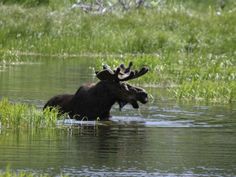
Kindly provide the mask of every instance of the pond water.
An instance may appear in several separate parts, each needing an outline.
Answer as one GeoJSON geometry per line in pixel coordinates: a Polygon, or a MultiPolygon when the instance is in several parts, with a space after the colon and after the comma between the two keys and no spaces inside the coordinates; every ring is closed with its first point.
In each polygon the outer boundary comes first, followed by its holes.
{"type": "MultiPolygon", "coordinates": [[[[169,99],[165,89],[144,87],[152,97],[147,105],[141,105],[139,110],[135,110],[130,106],[126,106],[120,113],[118,105],[114,105],[111,112],[113,116],[110,121],[96,123],[94,122],[64,121],[57,124],[63,124],[65,128],[28,130],[11,130],[0,128],[0,170],[5,170],[7,166],[17,171],[29,171],[54,175],[66,174],[73,176],[236,176],[236,105],[209,105],[189,103],[179,103],[169,99]]],[[[24,62],[17,62],[10,65],[0,64],[0,97],[7,97],[12,101],[34,104],[40,109],[51,96],[61,93],[74,93],[82,83],[98,82],[94,75],[95,59],[87,58],[58,59],[54,58],[40,58],[24,62]]]]}

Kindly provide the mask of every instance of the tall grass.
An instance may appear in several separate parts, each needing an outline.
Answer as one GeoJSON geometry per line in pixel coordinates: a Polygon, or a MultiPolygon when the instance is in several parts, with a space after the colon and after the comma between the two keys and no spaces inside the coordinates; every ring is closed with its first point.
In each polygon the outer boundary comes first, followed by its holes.
{"type": "Polygon", "coordinates": [[[133,60],[137,66],[145,64],[150,67],[150,73],[139,80],[143,83],[158,86],[165,87],[177,98],[183,100],[204,100],[212,102],[232,102],[236,100],[235,92],[236,62],[236,35],[236,1],[226,1],[225,9],[220,7],[219,3],[210,0],[206,1],[186,1],[164,1],[155,8],[151,9],[145,9],[133,10],[121,13],[112,13],[100,15],[95,15],[83,12],[78,9],[62,8],[57,8],[50,5],[27,8],[17,5],[0,5],[0,49],[0,60],[5,61],[19,60],[19,55],[23,54],[56,55],[64,55],[97,54],[113,56],[105,60],[98,60],[98,66],[103,62],[107,62],[111,65],[119,63],[118,57],[113,57],[121,54],[124,61],[133,60]]]}
{"type": "Polygon", "coordinates": [[[172,60],[172,57],[154,56],[145,56],[119,58],[113,59],[110,58],[97,60],[97,66],[100,66],[105,63],[109,65],[113,68],[117,67],[122,62],[128,65],[128,61],[134,61],[134,68],[140,68],[145,65],[149,67],[150,70],[149,73],[142,77],[130,82],[134,82],[134,84],[140,84],[153,87],[158,87],[165,88],[169,92],[171,96],[177,98],[178,100],[193,101],[202,101],[220,103],[231,103],[236,101],[236,68],[234,63],[233,58],[231,60],[223,59],[225,56],[214,57],[210,55],[198,57],[200,56],[194,56],[194,55],[182,57],[178,56],[176,60],[172,60]]]}
{"type": "MultiPolygon", "coordinates": [[[[51,175],[44,173],[39,174],[39,173],[24,171],[17,172],[13,170],[10,169],[10,167],[7,167],[5,171],[1,171],[0,169],[0,177],[36,177],[34,176],[43,177],[50,177],[51,175]]],[[[66,175],[56,175],[62,177],[66,177],[66,175]]]]}
{"type": "Polygon", "coordinates": [[[25,104],[17,103],[11,103],[8,99],[4,98],[4,99],[0,100],[0,128],[34,128],[55,127],[57,122],[57,120],[62,118],[63,117],[59,116],[58,112],[56,109],[52,109],[51,112],[48,108],[43,111],[39,110],[34,106],[25,104]]]}
{"type": "MultiPolygon", "coordinates": [[[[34,173],[30,172],[14,172],[9,169],[6,169],[8,170],[4,172],[0,172],[0,177],[32,177],[36,176],[34,173]]],[[[51,175],[44,174],[38,175],[37,173],[37,176],[42,177],[48,177],[51,175]]]]}
{"type": "Polygon", "coordinates": [[[159,9],[139,10],[135,10],[119,14],[115,14],[93,15],[84,13],[79,10],[73,9],[54,10],[47,6],[40,6],[36,8],[27,8],[17,5],[8,6],[4,5],[0,6],[0,20],[1,24],[0,33],[0,40],[2,52],[10,50],[12,51],[35,52],[51,54],[76,53],[138,53],[157,53],[165,54],[172,53],[177,54],[180,52],[188,54],[195,53],[211,53],[215,54],[232,53],[236,50],[235,43],[235,10],[233,4],[231,8],[226,11],[219,11],[220,15],[217,15],[217,9],[211,9],[203,12],[188,8],[183,5],[167,6],[163,6],[159,9]]]}

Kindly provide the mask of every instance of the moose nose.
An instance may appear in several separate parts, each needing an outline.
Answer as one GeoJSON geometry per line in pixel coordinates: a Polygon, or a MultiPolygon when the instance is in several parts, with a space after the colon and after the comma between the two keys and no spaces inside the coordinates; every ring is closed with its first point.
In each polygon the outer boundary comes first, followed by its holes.
{"type": "Polygon", "coordinates": [[[148,97],[145,97],[144,100],[145,103],[149,102],[148,101],[148,97]]]}
{"type": "Polygon", "coordinates": [[[141,98],[140,102],[144,103],[144,104],[148,102],[148,94],[144,92],[141,94],[141,98]]]}

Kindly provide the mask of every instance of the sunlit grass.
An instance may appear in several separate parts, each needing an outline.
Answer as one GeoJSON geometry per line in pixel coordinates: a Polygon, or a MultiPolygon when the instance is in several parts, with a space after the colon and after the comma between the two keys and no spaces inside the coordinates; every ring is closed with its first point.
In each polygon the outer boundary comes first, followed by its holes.
{"type": "MultiPolygon", "coordinates": [[[[179,5],[170,6],[163,6],[157,9],[139,10],[135,10],[120,14],[115,14],[93,15],[84,13],[78,10],[73,10],[68,8],[57,10],[53,10],[47,6],[41,6],[33,8],[27,8],[17,5],[8,6],[4,5],[0,6],[0,19],[1,25],[0,32],[1,52],[10,51],[14,51],[33,52],[46,54],[83,53],[113,53],[117,54],[132,53],[143,53],[147,54],[152,53],[166,54],[171,53],[178,54],[179,52],[184,53],[200,52],[203,53],[214,53],[221,54],[235,51],[235,23],[236,14],[232,4],[231,8],[226,11],[221,11],[219,16],[217,9],[211,9],[202,12],[184,5],[179,5]]],[[[7,59],[7,57],[0,57],[2,59],[7,59]]]]}
{"type": "Polygon", "coordinates": [[[77,9],[72,10],[68,7],[55,9],[50,6],[40,6],[31,8],[27,8],[17,5],[4,5],[0,6],[0,49],[0,61],[4,62],[8,62],[21,60],[20,55],[49,55],[57,56],[78,55],[85,54],[102,56],[97,60],[97,66],[101,66],[102,63],[107,63],[113,66],[117,66],[123,60],[126,64],[132,59],[137,68],[143,65],[147,65],[150,69],[150,73],[137,80],[137,82],[151,86],[162,87],[166,88],[174,97],[180,100],[203,100],[211,102],[234,102],[236,99],[235,93],[236,77],[236,62],[235,58],[236,54],[236,20],[236,5],[234,1],[227,1],[225,9],[219,9],[219,4],[208,1],[199,3],[192,1],[173,1],[172,4],[164,3],[157,8],[153,9],[148,9],[132,10],[128,12],[99,15],[92,15],[88,13],[84,13],[77,9]]]}
{"type": "Polygon", "coordinates": [[[37,175],[33,173],[27,172],[18,172],[20,173],[16,172],[12,172],[9,170],[5,172],[3,172],[1,173],[0,171],[0,177],[36,177],[34,176],[43,177],[48,177],[51,175],[41,174],[42,175],[37,174],[37,175]]]}
{"type": "Polygon", "coordinates": [[[26,104],[18,103],[12,103],[7,99],[3,98],[5,99],[0,100],[0,128],[22,128],[20,127],[27,128],[38,128],[51,127],[55,127],[57,123],[57,120],[62,119],[62,115],[61,117],[56,109],[52,109],[50,112],[49,108],[42,111],[41,109],[37,109],[35,106],[26,104]]]}
{"type": "Polygon", "coordinates": [[[99,60],[97,60],[97,68],[101,67],[101,65],[105,63],[109,65],[113,68],[117,67],[122,62],[128,65],[128,61],[133,61],[135,70],[144,66],[148,66],[150,70],[149,73],[142,77],[131,82],[144,86],[165,88],[170,94],[170,96],[174,97],[179,100],[192,101],[199,101],[221,103],[231,103],[236,101],[236,67],[233,58],[228,57],[224,55],[218,56],[220,55],[200,55],[192,55],[188,56],[182,55],[176,56],[175,60],[170,60],[170,58],[165,58],[165,56],[151,56],[143,55],[145,56],[134,57],[136,58],[130,57],[120,58],[114,59],[110,58],[99,60]]]}
{"type": "MultiPolygon", "coordinates": [[[[48,177],[52,176],[46,173],[43,173],[29,172],[25,170],[26,171],[18,171],[20,172],[12,170],[11,169],[10,167],[7,167],[5,171],[0,171],[0,177],[37,177],[35,176],[40,177],[48,177]]],[[[66,175],[58,175],[58,177],[66,177],[66,175]]]]}

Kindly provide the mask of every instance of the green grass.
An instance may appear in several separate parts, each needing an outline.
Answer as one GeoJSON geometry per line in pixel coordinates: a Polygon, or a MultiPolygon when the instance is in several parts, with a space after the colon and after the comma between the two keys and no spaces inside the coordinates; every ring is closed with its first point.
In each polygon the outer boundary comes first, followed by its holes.
{"type": "Polygon", "coordinates": [[[36,175],[35,173],[27,172],[22,172],[16,173],[18,172],[13,172],[9,170],[9,171],[1,173],[0,172],[0,177],[36,177],[34,176],[43,177],[48,177],[51,175],[43,174],[38,174],[36,175]]]}
{"type": "Polygon", "coordinates": [[[57,122],[57,120],[62,119],[63,116],[59,116],[58,112],[56,109],[52,109],[50,112],[48,108],[43,111],[39,110],[35,106],[26,104],[18,103],[12,103],[7,99],[3,98],[5,99],[0,100],[0,129],[3,128],[44,128],[55,127],[57,122]]]}
{"type": "MultiPolygon", "coordinates": [[[[7,167],[5,171],[0,171],[0,177],[37,177],[35,176],[40,177],[50,177],[51,175],[45,173],[39,174],[41,173],[37,173],[25,171],[16,172],[10,169],[10,167],[7,167]]],[[[66,175],[57,175],[61,177],[66,177],[66,175]]]]}
{"type": "MultiPolygon", "coordinates": [[[[181,52],[188,54],[195,53],[211,53],[216,54],[229,53],[233,54],[236,48],[235,43],[235,27],[236,23],[234,19],[236,18],[234,6],[235,2],[231,8],[226,11],[220,11],[221,15],[217,15],[217,9],[212,9],[205,12],[199,11],[183,6],[178,5],[172,6],[164,6],[159,10],[152,9],[148,10],[131,11],[117,15],[116,14],[93,15],[84,13],[78,10],[71,10],[67,8],[60,10],[54,10],[47,6],[41,6],[33,8],[27,8],[17,5],[13,5],[9,6],[5,5],[0,6],[0,20],[1,24],[0,33],[0,42],[3,53],[9,51],[19,51],[29,53],[56,54],[101,53],[103,54],[108,53],[122,54],[127,53],[146,53],[144,54],[155,53],[168,54],[170,53],[177,54],[181,52]]],[[[8,58],[0,57],[4,59],[8,58]]]]}
{"type": "Polygon", "coordinates": [[[48,56],[87,55],[98,55],[103,56],[96,62],[99,67],[103,61],[111,65],[118,64],[121,60],[125,60],[126,64],[129,60],[135,61],[136,66],[147,65],[151,68],[149,74],[138,80],[141,82],[153,86],[166,87],[175,98],[182,100],[201,100],[209,102],[223,102],[228,103],[236,101],[235,87],[236,89],[236,52],[236,20],[236,2],[228,0],[224,9],[219,9],[219,3],[210,0],[206,1],[186,1],[167,1],[156,8],[152,9],[148,9],[132,10],[127,12],[98,15],[94,15],[82,12],[77,9],[71,10],[68,4],[63,8],[56,8],[49,1],[48,5],[43,5],[29,8],[19,5],[0,5],[0,26],[0,61],[5,62],[20,60],[20,55],[44,55],[48,56]],[[123,56],[120,60],[119,54],[123,56]]]}
{"type": "Polygon", "coordinates": [[[97,60],[97,66],[100,66],[105,63],[109,65],[113,68],[117,67],[122,62],[128,65],[129,60],[134,62],[134,68],[140,68],[145,65],[149,67],[150,70],[148,74],[140,78],[130,82],[135,84],[147,86],[152,87],[156,87],[165,88],[169,92],[171,97],[175,97],[177,100],[188,101],[199,101],[219,103],[231,103],[236,101],[236,67],[234,63],[233,58],[230,60],[225,59],[226,56],[214,56],[210,55],[204,56],[193,55],[182,57],[176,55],[176,60],[173,60],[172,57],[158,56],[149,56],[146,55],[133,58],[134,57],[129,57],[113,59],[110,58],[97,60]]]}

